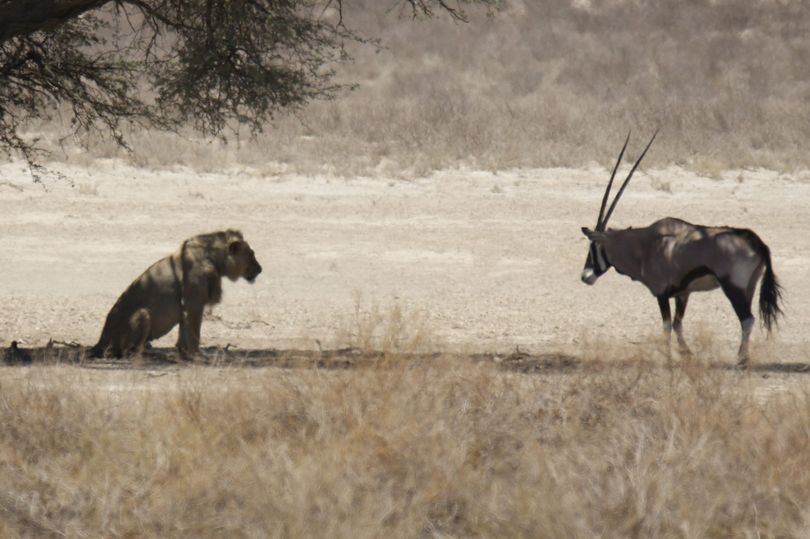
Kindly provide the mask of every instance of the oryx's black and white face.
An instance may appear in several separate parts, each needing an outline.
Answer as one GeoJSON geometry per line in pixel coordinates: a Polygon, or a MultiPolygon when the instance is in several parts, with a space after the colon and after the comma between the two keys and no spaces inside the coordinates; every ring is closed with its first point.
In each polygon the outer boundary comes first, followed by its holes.
{"type": "Polygon", "coordinates": [[[605,251],[604,241],[606,237],[604,233],[593,231],[583,226],[582,231],[590,241],[588,253],[581,276],[581,280],[588,285],[593,285],[599,277],[607,271],[611,266],[607,258],[605,251]]]}
{"type": "Polygon", "coordinates": [[[603,196],[595,230],[584,227],[581,229],[590,242],[588,254],[581,276],[581,280],[588,285],[593,285],[599,277],[609,269],[611,265],[606,255],[605,244],[608,238],[606,233],[608,221],[614,210],[623,192],[641,161],[655,138],[657,131],[651,139],[633,166],[616,195],[609,209],[605,212],[612,185],[617,171],[624,155],[630,137],[629,133],[611,174],[607,187],[603,196]]]}

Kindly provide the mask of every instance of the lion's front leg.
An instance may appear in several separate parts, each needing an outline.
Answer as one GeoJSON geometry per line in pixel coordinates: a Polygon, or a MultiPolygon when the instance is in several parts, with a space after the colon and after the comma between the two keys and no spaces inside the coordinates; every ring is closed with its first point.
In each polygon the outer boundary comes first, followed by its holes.
{"type": "Polygon", "coordinates": [[[183,305],[180,320],[178,347],[182,356],[187,359],[199,354],[202,318],[205,306],[213,304],[219,301],[222,295],[221,280],[213,267],[202,263],[201,266],[189,272],[186,276],[186,280],[183,290],[183,305]]]}
{"type": "Polygon", "coordinates": [[[199,349],[203,311],[203,306],[196,306],[186,309],[184,314],[180,321],[177,347],[184,359],[190,359],[198,353],[199,349]]]}
{"type": "Polygon", "coordinates": [[[219,303],[222,298],[222,286],[221,282],[222,280],[220,276],[214,272],[210,272],[207,276],[207,292],[206,305],[214,305],[219,303]]]}

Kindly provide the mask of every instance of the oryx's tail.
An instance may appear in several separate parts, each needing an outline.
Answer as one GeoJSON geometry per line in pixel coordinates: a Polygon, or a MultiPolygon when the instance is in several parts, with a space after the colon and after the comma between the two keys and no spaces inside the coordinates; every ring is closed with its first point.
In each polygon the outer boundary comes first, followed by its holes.
{"type": "Polygon", "coordinates": [[[761,282],[759,303],[761,319],[769,333],[773,326],[777,321],[777,317],[783,314],[780,304],[782,293],[782,288],[773,270],[772,265],[770,251],[766,244],[762,240],[757,237],[758,243],[757,248],[765,263],[765,271],[761,282]]]}

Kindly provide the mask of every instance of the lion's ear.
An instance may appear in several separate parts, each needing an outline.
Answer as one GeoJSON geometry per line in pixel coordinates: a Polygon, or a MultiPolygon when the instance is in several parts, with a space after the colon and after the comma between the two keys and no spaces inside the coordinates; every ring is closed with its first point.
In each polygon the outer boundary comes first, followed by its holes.
{"type": "Polygon", "coordinates": [[[237,241],[232,241],[229,245],[228,250],[229,248],[229,254],[233,255],[237,253],[242,249],[244,243],[243,241],[235,240],[237,241]]]}

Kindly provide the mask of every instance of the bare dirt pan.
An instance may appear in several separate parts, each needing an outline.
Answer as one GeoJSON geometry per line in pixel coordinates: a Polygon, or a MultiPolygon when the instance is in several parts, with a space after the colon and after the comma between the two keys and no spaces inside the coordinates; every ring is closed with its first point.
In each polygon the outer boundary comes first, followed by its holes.
{"type": "MultiPolygon", "coordinates": [[[[107,312],[123,289],[152,262],[174,251],[187,236],[228,227],[241,228],[265,269],[255,285],[226,283],[225,297],[203,324],[203,345],[224,347],[230,343],[245,348],[313,349],[369,346],[357,342],[357,319],[396,308],[410,315],[409,329],[427,328],[434,349],[460,351],[562,350],[569,353],[585,345],[644,343],[661,332],[656,302],[642,286],[610,271],[592,288],[578,281],[588,245],[579,228],[593,225],[608,173],[603,167],[492,172],[452,170],[414,181],[284,175],[265,177],[244,169],[225,174],[200,174],[189,170],[145,171],[110,160],[87,168],[59,167],[73,184],[50,179],[44,187],[32,183],[21,164],[0,166],[4,181],[0,188],[0,252],[5,261],[0,286],[0,345],[43,346],[50,339],[91,345],[97,339],[107,312]]],[[[785,288],[785,317],[770,340],[757,328],[752,340],[755,362],[805,361],[806,329],[810,323],[810,261],[804,239],[810,220],[805,201],[810,199],[810,181],[805,173],[787,175],[754,169],[725,173],[720,180],[704,178],[677,168],[638,172],[612,218],[614,227],[643,226],[667,214],[702,223],[753,228],[771,248],[776,274],[785,288]]],[[[733,361],[740,327],[722,292],[694,295],[685,320],[686,339],[708,340],[717,345],[711,356],[733,361]]],[[[154,345],[171,347],[177,335],[171,334],[154,345]]]]}

